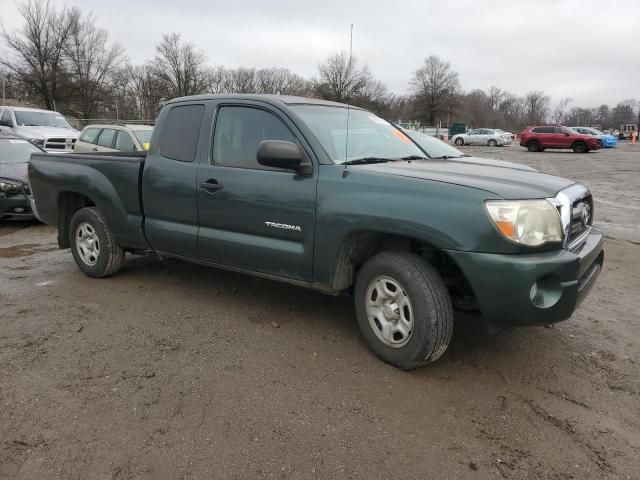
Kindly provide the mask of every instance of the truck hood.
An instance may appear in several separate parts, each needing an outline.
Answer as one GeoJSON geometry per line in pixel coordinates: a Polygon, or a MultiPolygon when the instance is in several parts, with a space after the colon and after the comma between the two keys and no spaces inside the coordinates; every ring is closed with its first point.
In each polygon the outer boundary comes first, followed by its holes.
{"type": "Polygon", "coordinates": [[[28,183],[28,162],[19,162],[15,163],[0,163],[0,178],[2,178],[20,181],[26,184],[28,183]]]}
{"type": "Polygon", "coordinates": [[[486,159],[475,159],[471,157],[464,157],[459,159],[403,161],[350,166],[349,168],[363,169],[372,172],[383,174],[416,178],[454,184],[484,190],[506,199],[546,198],[555,196],[558,192],[575,183],[570,180],[537,172],[537,171],[501,164],[510,162],[492,161],[488,164],[486,159]]]}
{"type": "Polygon", "coordinates": [[[14,133],[15,133],[25,138],[48,138],[52,137],[69,138],[77,138],[80,132],[78,130],[72,129],[42,126],[20,126],[14,129],[14,133]]]}
{"type": "Polygon", "coordinates": [[[513,162],[486,158],[466,156],[467,157],[454,158],[450,158],[446,161],[453,162],[458,162],[470,164],[475,164],[509,168],[520,170],[536,172],[534,168],[513,162]]]}

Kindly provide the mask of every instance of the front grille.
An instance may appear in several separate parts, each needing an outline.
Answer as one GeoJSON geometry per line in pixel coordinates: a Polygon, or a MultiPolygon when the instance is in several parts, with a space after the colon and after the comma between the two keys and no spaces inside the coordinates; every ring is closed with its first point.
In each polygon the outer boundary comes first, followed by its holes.
{"type": "Polygon", "coordinates": [[[568,232],[568,243],[571,244],[589,229],[592,224],[593,218],[593,203],[592,196],[589,195],[585,197],[574,201],[571,206],[570,217],[570,222],[568,232]]]}
{"type": "Polygon", "coordinates": [[[47,150],[68,150],[72,149],[77,139],[72,139],[57,137],[51,137],[46,140],[43,147],[47,150]]]}

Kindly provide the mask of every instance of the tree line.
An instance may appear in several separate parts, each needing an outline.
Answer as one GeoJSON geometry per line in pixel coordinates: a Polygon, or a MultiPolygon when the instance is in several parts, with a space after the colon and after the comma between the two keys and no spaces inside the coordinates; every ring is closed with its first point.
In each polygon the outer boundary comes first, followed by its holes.
{"type": "Polygon", "coordinates": [[[205,53],[177,33],[164,34],[155,49],[155,56],[140,65],[130,64],[123,48],[115,42],[110,42],[108,32],[98,26],[95,18],[76,7],[56,7],[47,0],[21,0],[16,3],[23,24],[12,30],[2,29],[0,35],[5,47],[0,58],[0,74],[5,78],[5,96],[85,119],[103,117],[126,119],[153,120],[166,101],[174,97],[211,93],[262,93],[309,96],[348,103],[374,111],[391,120],[418,120],[424,125],[447,125],[459,121],[475,126],[485,126],[517,131],[528,124],[550,123],[573,125],[597,125],[606,128],[637,121],[639,102],[631,99],[622,101],[613,107],[602,105],[596,108],[570,107],[571,98],[563,98],[552,108],[549,96],[539,89],[520,96],[492,85],[488,90],[475,89],[468,91],[462,90],[458,74],[446,60],[434,55],[429,55],[408,79],[409,94],[395,95],[373,75],[369,67],[345,52],[332,53],[319,67],[313,78],[305,78],[284,67],[259,68],[211,66],[205,53]]]}

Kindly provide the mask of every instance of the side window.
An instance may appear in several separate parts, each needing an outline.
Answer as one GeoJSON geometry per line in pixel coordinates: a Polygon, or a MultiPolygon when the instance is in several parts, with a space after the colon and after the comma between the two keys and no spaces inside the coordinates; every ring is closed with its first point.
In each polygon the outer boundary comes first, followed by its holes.
{"type": "Polygon", "coordinates": [[[113,144],[113,140],[116,132],[112,129],[103,129],[98,138],[97,144],[103,147],[112,148],[113,144]]]}
{"type": "Polygon", "coordinates": [[[168,114],[164,117],[162,130],[159,136],[159,154],[168,158],[179,161],[190,162],[195,159],[202,121],[204,113],[204,105],[198,104],[172,107],[168,114]]]}
{"type": "Polygon", "coordinates": [[[4,124],[13,126],[13,122],[10,110],[5,108],[0,118],[4,124]]]}
{"type": "Polygon", "coordinates": [[[295,138],[283,122],[274,115],[266,111],[254,107],[221,107],[217,113],[213,146],[213,162],[217,164],[235,167],[261,169],[265,168],[257,163],[256,157],[259,144],[264,140],[281,140],[295,142],[295,138]]]}
{"type": "Polygon", "coordinates": [[[95,144],[99,135],[101,130],[97,128],[89,128],[82,133],[79,139],[79,140],[83,142],[95,144]]]}
{"type": "Polygon", "coordinates": [[[533,129],[532,132],[537,133],[553,133],[554,131],[554,127],[537,127],[533,129]]]}
{"type": "Polygon", "coordinates": [[[130,134],[121,130],[117,132],[117,135],[115,149],[124,152],[131,152],[135,151],[135,145],[132,139],[130,134]]]}
{"type": "Polygon", "coordinates": [[[555,133],[560,134],[564,134],[566,130],[561,127],[555,127],[554,132],[555,133]]]}
{"type": "Polygon", "coordinates": [[[480,130],[472,130],[468,132],[468,135],[477,135],[479,131],[480,130]]]}

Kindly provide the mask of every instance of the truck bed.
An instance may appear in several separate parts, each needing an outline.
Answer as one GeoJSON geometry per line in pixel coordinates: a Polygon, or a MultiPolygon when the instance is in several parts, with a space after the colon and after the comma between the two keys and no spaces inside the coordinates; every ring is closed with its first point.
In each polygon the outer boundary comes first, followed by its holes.
{"type": "Polygon", "coordinates": [[[59,228],[59,243],[61,247],[67,247],[69,231],[64,227],[68,222],[65,213],[68,205],[80,202],[87,206],[95,205],[105,217],[118,243],[124,247],[134,249],[146,249],[147,245],[143,232],[143,222],[144,214],[140,192],[140,183],[147,152],[133,153],[116,153],[64,154],[53,154],[41,153],[33,154],[29,163],[29,181],[36,203],[37,216],[41,221],[59,228]]]}

